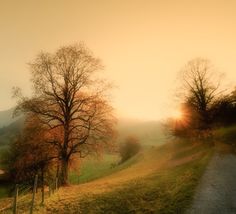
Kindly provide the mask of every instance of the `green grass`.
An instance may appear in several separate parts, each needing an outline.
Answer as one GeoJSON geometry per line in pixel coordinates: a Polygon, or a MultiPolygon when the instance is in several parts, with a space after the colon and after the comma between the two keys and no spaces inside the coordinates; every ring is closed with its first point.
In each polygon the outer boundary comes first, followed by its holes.
{"type": "Polygon", "coordinates": [[[109,171],[111,170],[112,163],[113,164],[117,164],[118,162],[118,158],[120,158],[116,155],[111,155],[107,154],[100,160],[99,160],[94,157],[95,158],[90,157],[89,159],[84,160],[81,164],[81,168],[77,171],[74,170],[70,172],[69,179],[70,183],[75,184],[87,182],[98,178],[101,177],[109,171]]]}
{"type": "Polygon", "coordinates": [[[220,128],[215,131],[215,137],[218,141],[223,142],[229,144],[236,144],[236,126],[230,126],[228,127],[224,127],[220,128]]]}
{"type": "MultiPolygon", "coordinates": [[[[212,153],[208,152],[199,158],[188,162],[177,167],[166,169],[157,173],[154,173],[144,179],[137,179],[123,186],[119,189],[115,191],[97,196],[91,197],[86,197],[81,201],[79,207],[82,213],[115,213],[119,214],[132,213],[183,213],[185,210],[191,203],[194,191],[205,168],[212,153]]],[[[208,151],[208,148],[198,148],[198,152],[200,150],[208,151]]],[[[188,157],[187,153],[181,157],[188,157]]]]}
{"type": "Polygon", "coordinates": [[[8,197],[9,196],[9,192],[10,186],[2,185],[0,185],[0,198],[8,197]]]}
{"type": "MultiPolygon", "coordinates": [[[[176,143],[169,143],[159,147],[153,147],[140,153],[125,163],[112,168],[110,167],[111,163],[117,163],[119,159],[117,156],[106,155],[101,161],[91,159],[84,162],[83,170],[79,182],[85,182],[81,185],[75,185],[60,188],[58,192],[51,197],[46,199],[45,206],[41,207],[37,201],[36,209],[41,213],[80,213],[85,214],[94,213],[99,214],[107,213],[111,214],[142,213],[183,213],[191,204],[195,189],[214,151],[213,147],[205,143],[199,143],[180,142],[176,143]],[[93,180],[92,182],[84,183],[88,180],[93,180]]],[[[23,204],[18,207],[23,212],[29,208],[23,204]]],[[[79,179],[76,175],[74,179],[79,179]]]]}
{"type": "Polygon", "coordinates": [[[119,164],[120,159],[119,154],[114,155],[108,154],[107,154],[100,160],[93,158],[88,159],[83,162],[81,167],[79,171],[71,171],[69,175],[69,180],[71,184],[80,184],[84,183],[100,178],[107,176],[111,174],[129,167],[130,166],[135,163],[140,159],[140,155],[138,155],[132,158],[121,164],[119,164]]]}
{"type": "Polygon", "coordinates": [[[167,144],[158,148],[153,148],[133,158],[127,167],[115,172],[99,181],[95,181],[79,186],[77,190],[70,186],[70,194],[65,195],[64,190],[59,194],[60,202],[52,201],[48,204],[47,208],[48,213],[94,213],[98,214],[107,213],[121,214],[132,213],[184,213],[187,208],[191,205],[195,189],[198,184],[203,173],[212,155],[214,150],[211,145],[204,143],[197,143],[193,144],[186,142],[183,143],[167,144]],[[156,164],[160,164],[160,168],[153,168],[149,174],[143,174],[143,172],[156,164]],[[124,177],[131,177],[128,180],[116,183],[124,177]],[[95,192],[102,184],[103,192],[95,192]],[[167,161],[162,163],[163,158],[167,161]],[[132,173],[136,173],[134,177],[132,173]],[[58,206],[54,205],[56,202],[58,206]]]}

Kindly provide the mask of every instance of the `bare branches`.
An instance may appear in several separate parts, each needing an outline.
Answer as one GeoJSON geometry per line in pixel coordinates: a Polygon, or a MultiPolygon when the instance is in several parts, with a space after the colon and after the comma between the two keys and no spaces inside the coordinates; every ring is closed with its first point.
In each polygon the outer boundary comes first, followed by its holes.
{"type": "Polygon", "coordinates": [[[218,98],[222,91],[219,90],[220,86],[220,80],[219,75],[215,73],[212,65],[209,60],[201,58],[197,58],[188,62],[186,66],[182,69],[181,74],[183,84],[182,85],[183,93],[185,98],[184,102],[191,106],[196,112],[198,114],[201,121],[201,124],[205,124],[209,123],[210,119],[209,110],[210,112],[211,107],[218,98]]]}
{"type": "Polygon", "coordinates": [[[95,58],[91,52],[82,44],[78,45],[68,46],[60,48],[55,54],[45,53],[40,53],[30,65],[32,74],[32,80],[34,91],[34,96],[30,99],[18,96],[20,101],[18,109],[23,111],[32,113],[39,116],[42,122],[48,129],[52,133],[60,133],[60,137],[57,136],[57,141],[50,141],[48,142],[57,147],[61,159],[65,162],[69,160],[71,155],[75,153],[81,153],[85,148],[87,144],[90,148],[92,144],[96,147],[98,143],[106,143],[112,135],[113,131],[113,122],[112,109],[105,99],[105,93],[108,89],[107,84],[94,76],[96,72],[103,68],[99,59],[95,58]],[[83,144],[83,149],[79,148],[83,144]]]}

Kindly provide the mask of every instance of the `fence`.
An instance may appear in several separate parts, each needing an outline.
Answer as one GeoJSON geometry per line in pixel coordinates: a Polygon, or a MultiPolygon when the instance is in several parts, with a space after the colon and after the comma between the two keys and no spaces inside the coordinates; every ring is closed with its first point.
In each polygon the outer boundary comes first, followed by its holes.
{"type": "MultiPolygon", "coordinates": [[[[25,209],[23,210],[29,210],[29,214],[33,214],[35,206],[36,198],[36,195],[38,191],[38,175],[36,175],[34,179],[33,187],[32,185],[21,185],[17,184],[16,183],[13,197],[6,200],[6,205],[5,203],[1,209],[0,207],[0,213],[10,213],[17,214],[19,205],[25,209]]],[[[47,186],[48,190],[49,191],[45,191],[45,186],[43,183],[41,186],[41,193],[39,197],[37,199],[41,201],[40,205],[44,205],[45,199],[45,193],[47,192],[49,198],[53,194],[58,190],[58,179],[57,177],[47,186]]]]}

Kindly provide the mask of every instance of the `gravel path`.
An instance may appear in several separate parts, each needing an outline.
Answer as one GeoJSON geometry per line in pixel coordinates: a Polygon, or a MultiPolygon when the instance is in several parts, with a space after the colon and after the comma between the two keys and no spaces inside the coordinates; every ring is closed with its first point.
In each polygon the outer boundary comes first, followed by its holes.
{"type": "Polygon", "coordinates": [[[189,214],[227,214],[236,213],[236,155],[230,154],[221,154],[217,153],[213,157],[208,166],[197,189],[192,206],[187,212],[189,214]]]}

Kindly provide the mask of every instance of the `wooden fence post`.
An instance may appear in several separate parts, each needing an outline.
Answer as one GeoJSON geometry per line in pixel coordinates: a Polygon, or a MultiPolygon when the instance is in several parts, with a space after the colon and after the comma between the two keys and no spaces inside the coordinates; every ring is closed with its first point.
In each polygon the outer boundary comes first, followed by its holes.
{"type": "Polygon", "coordinates": [[[17,214],[17,207],[18,193],[18,184],[16,184],[15,187],[14,197],[13,206],[13,214],[17,214]]]}
{"type": "Polygon", "coordinates": [[[52,179],[51,190],[52,188],[52,194],[54,194],[55,187],[54,182],[52,179]]]}
{"type": "Polygon", "coordinates": [[[51,184],[49,182],[48,186],[49,190],[49,198],[51,195],[51,184]]]}
{"type": "Polygon", "coordinates": [[[55,182],[55,189],[57,192],[58,188],[58,177],[56,177],[55,182]]]}
{"type": "Polygon", "coordinates": [[[36,174],[34,181],[33,193],[31,205],[30,214],[32,214],[33,213],[34,203],[36,191],[37,187],[38,175],[36,174]]]}
{"type": "Polygon", "coordinates": [[[44,173],[42,170],[42,199],[41,203],[43,206],[44,202],[45,195],[44,182],[44,173]]]}

